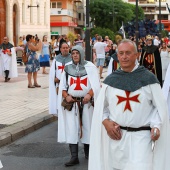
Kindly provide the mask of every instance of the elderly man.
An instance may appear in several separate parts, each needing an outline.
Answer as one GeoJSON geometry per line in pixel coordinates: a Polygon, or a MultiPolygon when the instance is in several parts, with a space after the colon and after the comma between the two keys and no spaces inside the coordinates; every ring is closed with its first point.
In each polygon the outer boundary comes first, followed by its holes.
{"type": "Polygon", "coordinates": [[[98,94],[100,89],[100,82],[97,69],[95,65],[90,62],[84,60],[85,55],[82,46],[74,46],[71,51],[72,58],[73,62],[72,64],[66,66],[62,75],[59,88],[58,117],[58,142],[64,143],[68,143],[70,150],[71,154],[71,158],[64,166],[73,166],[79,164],[78,151],[78,143],[80,142],[84,144],[85,159],[88,159],[89,149],[90,136],[91,122],[93,114],[93,107],[98,94]],[[71,107],[66,107],[71,104],[71,107]]]}
{"type": "Polygon", "coordinates": [[[49,82],[49,113],[52,114],[57,114],[57,105],[58,91],[61,75],[62,71],[63,73],[64,68],[67,64],[71,64],[72,62],[71,55],[69,53],[69,47],[67,43],[63,43],[60,49],[61,53],[58,55],[56,57],[53,61],[52,65],[50,69],[49,82]]]}
{"type": "Polygon", "coordinates": [[[105,80],[95,105],[92,123],[90,143],[89,168],[88,170],[162,170],[169,170],[170,168],[169,160],[170,154],[169,139],[169,126],[166,101],[165,100],[159,83],[155,76],[145,68],[136,64],[135,63],[138,55],[135,43],[127,39],[121,41],[118,47],[118,57],[121,68],[117,70],[107,77],[105,80]]]}
{"type": "Polygon", "coordinates": [[[141,56],[140,61],[140,65],[142,65],[154,74],[155,74],[159,81],[162,87],[162,68],[160,55],[158,47],[154,45],[152,45],[152,38],[149,34],[146,38],[146,46],[143,47],[141,56]]]}
{"type": "Polygon", "coordinates": [[[9,41],[8,37],[4,37],[3,39],[3,43],[0,46],[0,75],[1,75],[5,77],[5,82],[7,82],[11,79],[10,78],[16,77],[18,76],[17,67],[16,54],[15,49],[11,43],[9,43],[9,41]]]}

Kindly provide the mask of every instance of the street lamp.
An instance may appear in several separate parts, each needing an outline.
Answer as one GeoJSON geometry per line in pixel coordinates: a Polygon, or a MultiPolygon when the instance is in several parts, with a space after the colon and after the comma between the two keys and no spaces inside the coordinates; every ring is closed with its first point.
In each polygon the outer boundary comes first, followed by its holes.
{"type": "Polygon", "coordinates": [[[85,37],[85,51],[86,59],[87,61],[91,61],[91,54],[90,39],[90,33],[89,18],[89,0],[86,0],[86,24],[85,28],[86,26],[85,37]]]}
{"type": "Polygon", "coordinates": [[[161,30],[162,32],[161,27],[161,0],[159,0],[159,38],[161,41],[161,30]]]}
{"type": "Polygon", "coordinates": [[[136,46],[138,46],[138,39],[139,35],[138,24],[138,0],[136,0],[136,28],[135,32],[136,40],[136,46]]]}
{"type": "Polygon", "coordinates": [[[38,9],[39,5],[39,0],[37,0],[36,3],[37,5],[36,6],[28,5],[28,8],[33,7],[37,7],[38,9]]]}

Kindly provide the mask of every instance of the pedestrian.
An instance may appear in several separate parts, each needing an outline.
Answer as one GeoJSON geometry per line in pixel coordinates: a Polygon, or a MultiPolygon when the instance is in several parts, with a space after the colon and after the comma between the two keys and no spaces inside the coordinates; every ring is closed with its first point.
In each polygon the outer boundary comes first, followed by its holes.
{"type": "Polygon", "coordinates": [[[118,46],[118,57],[121,68],[109,75],[105,80],[95,105],[92,123],[90,143],[89,168],[88,170],[159,170],[169,170],[170,168],[169,160],[170,154],[170,145],[169,147],[170,136],[169,132],[170,128],[167,110],[167,105],[162,92],[160,84],[155,75],[142,66],[135,65],[138,54],[136,44],[130,40],[123,39],[118,46]]]}
{"type": "Polygon", "coordinates": [[[59,45],[60,47],[60,41],[61,37],[59,36],[54,44],[53,48],[56,55],[60,54],[59,45]]]}
{"type": "Polygon", "coordinates": [[[60,50],[61,46],[63,43],[67,43],[66,39],[66,35],[65,34],[60,37],[59,46],[59,54],[61,51],[60,50]]]}
{"type": "Polygon", "coordinates": [[[81,34],[77,34],[77,39],[75,39],[74,44],[74,45],[78,45],[82,47],[84,47],[84,42],[80,35],[81,34]]]}
{"type": "Polygon", "coordinates": [[[143,47],[141,56],[140,61],[140,65],[142,65],[154,74],[155,74],[159,81],[162,87],[162,70],[160,54],[159,50],[157,46],[152,45],[152,38],[149,34],[146,38],[146,46],[143,47]]]}
{"type": "Polygon", "coordinates": [[[64,166],[73,166],[79,164],[78,151],[78,143],[80,142],[84,144],[85,159],[88,159],[89,151],[90,133],[91,123],[93,112],[93,106],[95,103],[98,93],[100,89],[100,82],[96,66],[92,63],[84,60],[85,56],[84,51],[82,47],[77,45],[72,48],[71,52],[73,63],[66,66],[62,75],[59,88],[58,117],[58,142],[65,143],[69,144],[71,155],[71,159],[64,166]],[[71,105],[68,109],[67,104],[71,105]]]}
{"type": "Polygon", "coordinates": [[[169,54],[170,50],[167,46],[165,42],[163,42],[162,45],[159,50],[160,52],[161,61],[162,67],[162,81],[166,80],[165,79],[166,72],[169,64],[170,62],[169,54]]]}
{"type": "Polygon", "coordinates": [[[97,42],[94,44],[93,49],[93,50],[97,57],[97,66],[99,69],[100,79],[104,78],[102,76],[103,68],[105,61],[105,47],[109,46],[107,44],[102,42],[102,37],[100,36],[97,37],[97,42]]]}
{"type": "Polygon", "coordinates": [[[37,73],[40,69],[40,64],[38,58],[38,54],[37,56],[36,51],[40,51],[38,50],[42,49],[42,42],[39,40],[38,44],[35,44],[35,41],[32,35],[28,34],[26,37],[27,44],[26,45],[26,50],[28,58],[28,62],[26,64],[25,72],[28,73],[28,88],[42,87],[37,83],[37,73]],[[33,74],[34,84],[32,84],[32,83],[32,76],[33,74]]]}
{"type": "Polygon", "coordinates": [[[9,38],[8,37],[4,37],[3,39],[3,43],[0,46],[0,75],[5,77],[5,82],[8,82],[11,78],[18,77],[17,65],[16,54],[14,46],[9,42],[9,38]]]}
{"type": "Polygon", "coordinates": [[[62,71],[63,72],[65,65],[73,63],[72,62],[71,55],[69,53],[69,47],[67,43],[63,43],[60,49],[61,53],[56,56],[53,61],[50,69],[49,82],[49,113],[52,114],[57,114],[57,103],[59,86],[61,75],[62,71]]]}
{"type": "Polygon", "coordinates": [[[50,45],[48,41],[47,40],[47,35],[44,35],[43,38],[42,42],[42,46],[41,55],[39,56],[40,66],[41,68],[42,66],[42,74],[48,74],[45,69],[46,67],[50,67],[50,54],[49,47],[50,45]]]}

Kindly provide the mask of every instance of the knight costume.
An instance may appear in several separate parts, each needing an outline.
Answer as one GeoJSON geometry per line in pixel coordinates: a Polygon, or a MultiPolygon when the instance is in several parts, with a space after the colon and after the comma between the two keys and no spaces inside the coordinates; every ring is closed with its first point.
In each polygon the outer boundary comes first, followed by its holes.
{"type": "Polygon", "coordinates": [[[18,77],[17,65],[16,54],[15,48],[14,48],[12,44],[8,42],[7,44],[3,43],[0,46],[0,76],[4,76],[5,78],[5,82],[8,82],[11,78],[18,77]],[[12,55],[7,55],[10,53],[12,55]]]}
{"type": "Polygon", "coordinates": [[[85,158],[88,159],[89,146],[90,138],[91,122],[93,114],[93,99],[95,104],[95,102],[100,89],[100,82],[98,72],[96,66],[92,63],[84,60],[85,55],[82,46],[74,46],[71,51],[75,50],[79,52],[80,56],[80,60],[78,64],[73,63],[66,66],[62,74],[60,83],[59,87],[58,110],[58,142],[64,143],[68,143],[70,148],[71,156],[71,160],[64,165],[71,166],[79,163],[78,156],[78,142],[80,141],[84,144],[85,158]],[[62,94],[63,91],[67,91],[67,94],[71,96],[75,101],[71,111],[64,109],[61,105],[63,99],[62,94]],[[93,96],[87,104],[83,104],[83,98],[87,95],[89,91],[93,91],[93,96]]]}
{"type": "MultiPolygon", "coordinates": [[[[158,47],[154,45],[147,45],[143,47],[141,56],[140,61],[140,65],[142,65],[154,74],[155,74],[159,81],[161,86],[162,86],[162,69],[160,53],[158,47]]],[[[151,40],[151,36],[147,36],[146,38],[147,40],[151,40]]]]}
{"type": "Polygon", "coordinates": [[[55,83],[54,81],[56,77],[57,78],[60,80],[61,76],[61,74],[63,71],[66,65],[71,64],[72,62],[71,55],[69,54],[66,56],[62,56],[62,54],[57,55],[56,57],[53,61],[52,65],[50,69],[49,80],[49,113],[52,114],[57,114],[57,105],[58,95],[58,91],[59,83],[55,83]]]}
{"type": "Polygon", "coordinates": [[[170,142],[169,125],[169,121],[167,111],[167,106],[158,81],[155,76],[142,66],[136,65],[132,71],[133,72],[125,72],[120,69],[117,70],[108,76],[105,80],[95,105],[91,130],[90,144],[89,165],[88,170],[169,170],[170,166],[169,161],[170,153],[169,140],[170,142]],[[121,140],[114,140],[109,137],[102,123],[106,118],[117,123],[120,127],[122,135],[121,140]],[[150,131],[152,127],[160,129],[160,138],[154,143],[151,139],[151,135],[150,131]]]}

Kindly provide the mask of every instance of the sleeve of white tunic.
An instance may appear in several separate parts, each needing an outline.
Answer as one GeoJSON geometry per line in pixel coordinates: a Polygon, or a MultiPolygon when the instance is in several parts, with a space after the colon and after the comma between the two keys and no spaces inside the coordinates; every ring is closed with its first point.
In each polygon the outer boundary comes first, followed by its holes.
{"type": "MultiPolygon", "coordinates": [[[[160,115],[161,113],[158,112],[157,103],[156,105],[156,100],[158,100],[160,96],[155,97],[155,94],[158,92],[155,90],[153,95],[153,91],[151,89],[152,95],[152,103],[154,107],[152,114],[150,125],[151,128],[154,128],[155,127],[159,129],[160,130],[162,123],[162,121],[160,115]]],[[[150,89],[155,88],[156,88],[161,91],[161,88],[159,84],[154,84],[149,86],[152,88],[150,89]]]]}

